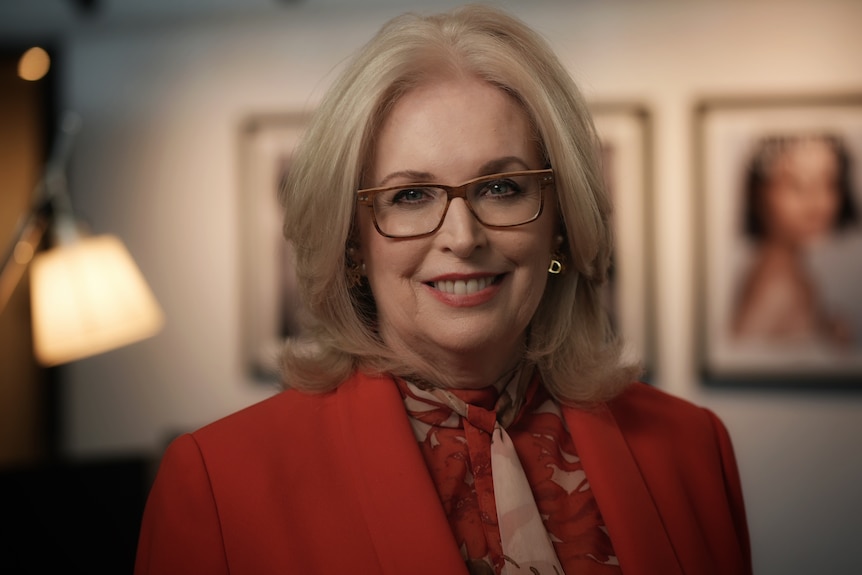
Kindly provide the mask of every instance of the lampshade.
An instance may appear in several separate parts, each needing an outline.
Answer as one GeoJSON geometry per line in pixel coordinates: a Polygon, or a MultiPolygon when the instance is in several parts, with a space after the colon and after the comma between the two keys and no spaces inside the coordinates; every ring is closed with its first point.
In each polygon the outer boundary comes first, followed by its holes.
{"type": "Polygon", "coordinates": [[[37,360],[44,365],[55,365],[113,349],[154,335],[163,326],[163,314],[145,280],[125,247],[117,237],[110,235],[82,237],[72,244],[63,244],[38,254],[33,260],[31,270],[31,297],[34,349],[37,360]]]}

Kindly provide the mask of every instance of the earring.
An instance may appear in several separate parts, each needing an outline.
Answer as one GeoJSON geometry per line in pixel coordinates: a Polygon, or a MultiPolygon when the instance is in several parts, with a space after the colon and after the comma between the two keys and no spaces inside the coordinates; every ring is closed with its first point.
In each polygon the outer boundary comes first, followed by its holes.
{"type": "Polygon", "coordinates": [[[348,288],[354,288],[360,285],[365,271],[365,264],[357,262],[357,250],[354,245],[350,245],[345,252],[345,271],[348,288]]]}
{"type": "Polygon", "coordinates": [[[565,263],[565,256],[559,251],[552,254],[550,264],[548,270],[549,273],[556,275],[560,274],[564,272],[566,268],[565,263]]]}
{"type": "Polygon", "coordinates": [[[565,238],[562,234],[558,234],[555,239],[556,240],[557,248],[552,255],[548,271],[550,273],[556,275],[563,273],[566,268],[565,263],[566,259],[564,254],[560,248],[564,242],[565,238]]]}
{"type": "Polygon", "coordinates": [[[360,285],[361,281],[362,275],[360,271],[360,267],[357,263],[346,267],[346,276],[348,288],[354,288],[360,285]]]}

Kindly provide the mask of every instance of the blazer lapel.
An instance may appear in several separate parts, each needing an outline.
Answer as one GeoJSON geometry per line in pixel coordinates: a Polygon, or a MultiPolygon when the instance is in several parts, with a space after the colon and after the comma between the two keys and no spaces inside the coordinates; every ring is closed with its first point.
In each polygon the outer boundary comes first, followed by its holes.
{"type": "Polygon", "coordinates": [[[394,383],[388,378],[374,378],[358,374],[338,387],[339,407],[344,428],[344,443],[352,446],[351,461],[364,518],[375,544],[378,557],[385,573],[422,575],[467,573],[437,493],[426,467],[405,411],[402,399],[394,383]]]}
{"type": "Polygon", "coordinates": [[[567,423],[612,541],[623,572],[627,575],[652,575],[659,572],[665,575],[682,575],[682,570],[653,499],[618,425],[609,409],[604,404],[592,410],[565,407],[564,412],[567,423]]]}

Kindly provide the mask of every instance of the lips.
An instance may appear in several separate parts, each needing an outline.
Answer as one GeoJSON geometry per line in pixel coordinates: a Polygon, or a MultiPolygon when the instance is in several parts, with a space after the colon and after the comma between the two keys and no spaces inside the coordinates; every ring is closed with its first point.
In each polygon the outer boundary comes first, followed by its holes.
{"type": "Polygon", "coordinates": [[[434,282],[430,282],[430,286],[443,293],[455,295],[470,295],[479,292],[496,283],[501,276],[487,276],[467,279],[449,280],[443,280],[434,282]]]}

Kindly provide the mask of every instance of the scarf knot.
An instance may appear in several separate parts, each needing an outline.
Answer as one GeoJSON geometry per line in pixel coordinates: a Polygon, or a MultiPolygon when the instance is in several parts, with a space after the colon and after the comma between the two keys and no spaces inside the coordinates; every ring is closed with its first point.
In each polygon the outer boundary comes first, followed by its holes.
{"type": "Polygon", "coordinates": [[[466,419],[472,426],[488,434],[492,434],[497,423],[497,404],[500,394],[492,385],[481,389],[459,390],[448,390],[448,393],[463,402],[463,410],[459,404],[456,412],[463,411],[460,415],[466,419]]]}

